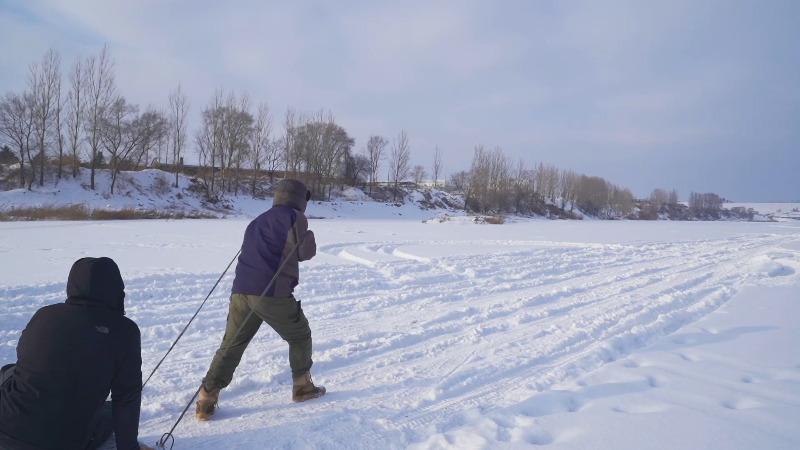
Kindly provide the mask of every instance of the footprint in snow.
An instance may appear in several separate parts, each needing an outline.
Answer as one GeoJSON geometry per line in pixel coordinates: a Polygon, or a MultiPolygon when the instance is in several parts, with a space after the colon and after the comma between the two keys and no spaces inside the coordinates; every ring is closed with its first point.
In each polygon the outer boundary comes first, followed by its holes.
{"type": "Polygon", "coordinates": [[[624,367],[629,368],[637,368],[641,366],[636,362],[632,360],[628,359],[627,359],[622,363],[624,367]]]}
{"type": "Polygon", "coordinates": [[[663,412],[669,409],[668,405],[655,403],[633,403],[633,404],[617,406],[610,409],[613,411],[619,413],[632,414],[643,414],[663,412]]]}
{"type": "Polygon", "coordinates": [[[757,400],[752,398],[743,397],[741,398],[730,398],[725,400],[721,402],[721,406],[728,409],[735,410],[739,410],[757,408],[765,405],[757,400]]]}
{"type": "Polygon", "coordinates": [[[546,431],[538,431],[530,433],[525,437],[525,441],[530,444],[535,445],[547,445],[552,444],[555,440],[554,436],[550,433],[546,431]]]}
{"type": "Polygon", "coordinates": [[[647,379],[648,384],[653,388],[658,388],[663,386],[663,384],[660,380],[653,376],[648,376],[647,379]]]}

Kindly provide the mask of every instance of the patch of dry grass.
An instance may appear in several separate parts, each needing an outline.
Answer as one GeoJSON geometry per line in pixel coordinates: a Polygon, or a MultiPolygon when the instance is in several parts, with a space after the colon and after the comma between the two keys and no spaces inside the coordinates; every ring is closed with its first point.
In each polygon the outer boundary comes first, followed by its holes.
{"type": "Polygon", "coordinates": [[[506,218],[502,216],[488,216],[484,218],[484,222],[490,224],[504,224],[506,220],[506,218]]]}
{"type": "Polygon", "coordinates": [[[0,221],[86,221],[164,219],[203,219],[218,218],[212,214],[196,211],[187,212],[183,211],[166,211],[151,209],[128,207],[116,210],[92,208],[85,204],[73,204],[63,205],[50,204],[34,207],[0,207],[0,221]]]}

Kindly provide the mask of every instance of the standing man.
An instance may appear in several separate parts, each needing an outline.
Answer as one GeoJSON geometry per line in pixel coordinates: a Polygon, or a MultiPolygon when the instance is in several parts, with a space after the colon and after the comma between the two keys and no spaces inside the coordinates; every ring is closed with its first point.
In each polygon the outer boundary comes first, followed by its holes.
{"type": "Polygon", "coordinates": [[[246,229],[233,283],[226,329],[221,346],[215,355],[200,390],[200,398],[196,405],[196,418],[205,421],[215,412],[220,390],[228,386],[248,344],[255,335],[263,322],[272,327],[289,345],[289,359],[293,380],[292,401],[299,402],[323,396],[326,391],[324,387],[314,385],[310,373],[312,363],[312,340],[310,327],[299,302],[293,296],[293,291],[299,282],[299,262],[309,260],[316,255],[316,245],[313,232],[308,229],[308,222],[304,213],[312,194],[301,181],[286,179],[278,184],[272,208],[253,220],[246,229]],[[263,298],[259,299],[284,261],[285,266],[263,298]],[[242,324],[252,309],[254,313],[242,327],[242,324]],[[234,334],[241,326],[241,331],[234,341],[234,334]]]}
{"type": "Polygon", "coordinates": [[[124,315],[124,285],[118,266],[110,258],[83,258],[74,263],[69,275],[66,302],[43,307],[36,312],[22,333],[17,346],[17,364],[4,366],[0,372],[0,450],[96,450],[115,432],[117,450],[144,450],[150,448],[137,443],[142,385],[140,332],[138,326],[124,315]],[[105,402],[110,392],[112,401],[105,402]]]}

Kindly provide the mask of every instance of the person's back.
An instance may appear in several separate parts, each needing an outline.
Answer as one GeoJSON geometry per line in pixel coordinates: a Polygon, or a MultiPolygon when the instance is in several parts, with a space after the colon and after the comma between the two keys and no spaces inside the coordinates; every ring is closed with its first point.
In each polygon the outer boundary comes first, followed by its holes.
{"type": "Polygon", "coordinates": [[[135,323],[124,316],[124,286],[115,263],[107,258],[86,258],[75,263],[71,272],[67,290],[68,302],[41,308],[32,318],[22,333],[17,348],[18,361],[9,380],[0,388],[0,445],[13,449],[37,448],[50,450],[95,448],[107,437],[112,427],[116,434],[118,450],[140,449],[137,439],[142,385],[139,329],[135,323]],[[112,395],[113,423],[101,424],[108,417],[101,417],[109,391],[112,395]]]}

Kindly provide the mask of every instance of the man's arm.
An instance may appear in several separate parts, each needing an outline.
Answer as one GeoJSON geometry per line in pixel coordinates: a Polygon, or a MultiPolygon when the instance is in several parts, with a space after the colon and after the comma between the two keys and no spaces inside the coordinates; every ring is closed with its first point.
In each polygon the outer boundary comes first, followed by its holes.
{"type": "Polygon", "coordinates": [[[140,414],[142,384],[141,361],[141,343],[140,332],[137,326],[133,325],[133,331],[129,332],[128,342],[123,350],[122,359],[117,369],[111,388],[113,425],[116,438],[116,445],[118,450],[139,450],[138,433],[140,414]]]}
{"type": "Polygon", "coordinates": [[[295,224],[297,233],[297,238],[303,240],[298,249],[298,261],[306,261],[312,259],[316,254],[316,246],[315,237],[313,231],[308,230],[308,222],[305,216],[301,213],[299,213],[295,224]]]}

